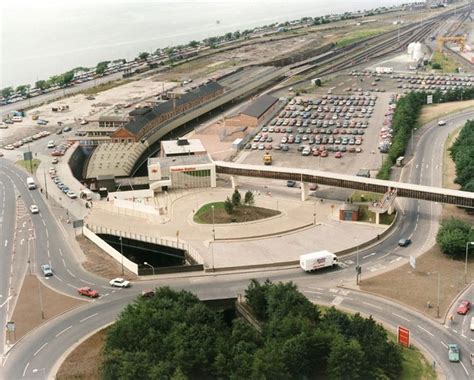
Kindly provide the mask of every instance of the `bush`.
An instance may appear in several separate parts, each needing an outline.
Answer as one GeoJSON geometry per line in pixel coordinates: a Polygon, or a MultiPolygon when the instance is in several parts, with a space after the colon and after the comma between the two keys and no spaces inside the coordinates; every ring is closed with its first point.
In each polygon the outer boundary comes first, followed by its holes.
{"type": "Polygon", "coordinates": [[[465,258],[466,243],[469,242],[474,241],[474,231],[468,223],[456,218],[452,218],[442,222],[436,238],[436,241],[443,253],[456,258],[465,258]]]}
{"type": "Polygon", "coordinates": [[[431,65],[432,69],[438,70],[442,68],[440,64],[438,63],[434,63],[431,65]]]}
{"type": "Polygon", "coordinates": [[[229,199],[231,198],[227,197],[224,203],[224,208],[227,213],[229,215],[233,213],[234,207],[233,202],[229,199]]]}
{"type": "Polygon", "coordinates": [[[234,207],[237,207],[241,205],[241,196],[240,192],[236,189],[235,189],[232,195],[232,200],[231,200],[234,207]]]}

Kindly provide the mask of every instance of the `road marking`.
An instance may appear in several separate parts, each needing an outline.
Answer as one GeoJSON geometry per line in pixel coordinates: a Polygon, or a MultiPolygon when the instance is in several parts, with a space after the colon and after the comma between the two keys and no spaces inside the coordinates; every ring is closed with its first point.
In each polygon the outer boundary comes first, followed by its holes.
{"type": "Polygon", "coordinates": [[[76,274],[75,276],[68,268],[67,271],[71,277],[76,278],[76,274]]]}
{"type": "Polygon", "coordinates": [[[362,302],[365,304],[372,307],[377,309],[382,310],[382,307],[377,306],[366,302],[362,302]]]}
{"type": "Polygon", "coordinates": [[[455,329],[453,329],[453,332],[457,333],[459,332],[455,329]]]}
{"type": "Polygon", "coordinates": [[[71,284],[68,283],[67,286],[69,286],[74,289],[78,289],[76,287],[71,284]]]}
{"type": "Polygon", "coordinates": [[[442,341],[439,342],[447,349],[448,347],[448,345],[442,341]]]}
{"type": "Polygon", "coordinates": [[[96,314],[93,314],[80,320],[79,322],[81,323],[97,315],[98,315],[98,313],[94,313],[96,314]]]}
{"type": "Polygon", "coordinates": [[[467,376],[469,376],[469,373],[467,369],[461,360],[460,363],[462,366],[467,376]]]}
{"type": "Polygon", "coordinates": [[[4,246],[7,247],[8,243],[8,240],[5,240],[4,246]]]}
{"type": "Polygon", "coordinates": [[[419,326],[419,328],[427,333],[433,337],[434,337],[434,334],[433,334],[427,330],[422,327],[423,326],[417,325],[418,328],[419,326]]]}
{"type": "Polygon", "coordinates": [[[62,250],[59,248],[59,252],[62,257],[63,255],[62,250]]]}
{"type": "Polygon", "coordinates": [[[390,261],[391,264],[396,262],[402,259],[402,257],[399,257],[390,261]]]}
{"type": "Polygon", "coordinates": [[[81,281],[87,284],[92,285],[96,285],[93,283],[82,279],[78,279],[81,281]]]}
{"type": "Polygon", "coordinates": [[[30,363],[28,362],[25,367],[23,373],[23,375],[21,376],[25,377],[27,369],[28,369],[30,363]]]}
{"type": "Polygon", "coordinates": [[[13,296],[9,296],[0,306],[0,308],[4,308],[3,307],[12,297],[13,296]]]}
{"type": "Polygon", "coordinates": [[[34,356],[35,356],[48,344],[47,342],[41,346],[33,355],[34,356]]]}
{"type": "Polygon", "coordinates": [[[331,305],[336,305],[336,306],[341,304],[344,299],[344,298],[340,296],[336,296],[332,302],[331,301],[331,305]]]}
{"type": "Polygon", "coordinates": [[[57,334],[55,336],[56,338],[65,332],[72,328],[72,326],[70,326],[61,331],[57,334]]]}
{"type": "Polygon", "coordinates": [[[66,263],[63,257],[62,261],[64,266],[66,267],[66,263]]]}
{"type": "Polygon", "coordinates": [[[307,290],[303,290],[303,292],[313,294],[323,295],[323,293],[316,291],[307,290]]]}
{"type": "Polygon", "coordinates": [[[340,290],[335,288],[331,288],[328,290],[332,293],[338,293],[339,291],[340,290]]]}
{"type": "Polygon", "coordinates": [[[376,252],[374,252],[372,253],[364,256],[361,258],[365,259],[376,254],[376,252]]]}
{"type": "Polygon", "coordinates": [[[393,313],[391,314],[401,319],[407,321],[405,322],[409,322],[411,321],[406,318],[402,316],[395,313],[393,313]]]}

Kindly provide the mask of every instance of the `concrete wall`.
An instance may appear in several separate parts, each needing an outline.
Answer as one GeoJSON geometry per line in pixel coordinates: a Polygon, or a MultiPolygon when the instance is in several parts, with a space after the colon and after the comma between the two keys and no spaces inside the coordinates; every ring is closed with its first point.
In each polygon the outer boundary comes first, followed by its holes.
{"type": "Polygon", "coordinates": [[[83,225],[83,235],[93,242],[110,256],[115,259],[118,263],[123,264],[129,270],[134,273],[138,275],[138,265],[131,261],[116,250],[99,237],[87,227],[83,225]]]}

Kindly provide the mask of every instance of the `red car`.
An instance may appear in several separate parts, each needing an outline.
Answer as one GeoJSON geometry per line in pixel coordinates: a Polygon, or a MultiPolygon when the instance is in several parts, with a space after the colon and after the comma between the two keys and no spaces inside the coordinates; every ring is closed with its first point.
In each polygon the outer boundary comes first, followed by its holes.
{"type": "Polygon", "coordinates": [[[88,287],[83,287],[78,289],[78,293],[81,295],[83,295],[91,298],[95,298],[99,297],[99,293],[95,290],[92,289],[88,287]]]}
{"type": "Polygon", "coordinates": [[[463,300],[457,308],[456,311],[458,314],[465,315],[468,313],[471,307],[471,302],[467,301],[468,300],[463,300]]]}

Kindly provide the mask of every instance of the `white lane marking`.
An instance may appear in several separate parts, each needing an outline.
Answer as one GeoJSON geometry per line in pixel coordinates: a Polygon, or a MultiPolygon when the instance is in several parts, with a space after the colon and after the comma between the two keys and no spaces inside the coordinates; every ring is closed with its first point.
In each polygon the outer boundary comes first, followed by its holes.
{"type": "Polygon", "coordinates": [[[98,313],[94,313],[96,314],[93,314],[80,320],[79,322],[81,323],[97,315],[98,315],[98,313]]]}
{"type": "Polygon", "coordinates": [[[66,328],[61,331],[57,334],[55,335],[56,339],[58,337],[65,332],[72,328],[72,326],[70,326],[66,328]]]}
{"type": "Polygon", "coordinates": [[[34,356],[35,356],[48,344],[47,342],[43,344],[33,355],[34,356]]]}
{"type": "Polygon", "coordinates": [[[447,349],[448,347],[448,345],[442,341],[439,342],[447,349]]]}
{"type": "Polygon", "coordinates": [[[25,377],[27,369],[28,369],[30,363],[28,362],[25,367],[23,373],[23,375],[21,376],[25,377]]]}
{"type": "Polygon", "coordinates": [[[7,247],[8,243],[8,240],[5,240],[4,246],[7,247]]]}
{"type": "Polygon", "coordinates": [[[469,373],[467,369],[461,360],[460,362],[467,376],[469,376],[469,373]]]}
{"type": "Polygon", "coordinates": [[[62,250],[59,248],[59,252],[62,257],[63,255],[62,250]]]}
{"type": "Polygon", "coordinates": [[[457,333],[459,332],[455,329],[453,329],[453,332],[457,333]]]}
{"type": "Polygon", "coordinates": [[[335,305],[335,306],[339,305],[344,301],[344,297],[338,296],[337,295],[331,303],[331,305],[335,305]]]}
{"type": "Polygon", "coordinates": [[[407,321],[405,322],[409,322],[411,321],[406,318],[398,314],[394,313],[391,314],[401,319],[407,321]]]}
{"type": "Polygon", "coordinates": [[[76,278],[76,274],[75,276],[68,268],[67,271],[71,277],[76,278]]]}
{"type": "Polygon", "coordinates": [[[376,254],[376,252],[372,252],[374,253],[371,253],[362,257],[364,259],[365,259],[376,254]]]}
{"type": "Polygon", "coordinates": [[[92,285],[96,285],[93,283],[82,279],[78,279],[81,281],[87,284],[92,285]]]}
{"type": "Polygon", "coordinates": [[[382,310],[382,307],[377,306],[366,302],[362,302],[362,303],[377,309],[382,310]]]}
{"type": "Polygon", "coordinates": [[[13,296],[9,296],[0,306],[0,308],[4,308],[3,307],[12,297],[13,296]]]}
{"type": "Polygon", "coordinates": [[[74,289],[78,289],[76,287],[71,284],[68,283],[67,286],[69,286],[74,289]]]}
{"type": "Polygon", "coordinates": [[[424,331],[433,337],[435,335],[433,334],[421,326],[419,325],[417,325],[417,327],[424,331]]]}
{"type": "Polygon", "coordinates": [[[323,293],[315,291],[308,290],[304,290],[303,292],[313,294],[323,295],[323,293]]]}
{"type": "MultiPolygon", "coordinates": [[[[48,229],[45,229],[46,237],[49,238],[49,236],[48,229]]],[[[49,240],[48,239],[48,241],[49,241],[49,240]]]]}
{"type": "Polygon", "coordinates": [[[398,258],[391,260],[390,263],[394,263],[402,259],[402,257],[398,257],[398,258]]]}
{"type": "Polygon", "coordinates": [[[66,267],[66,263],[63,257],[62,261],[65,268],[66,267]]]}

